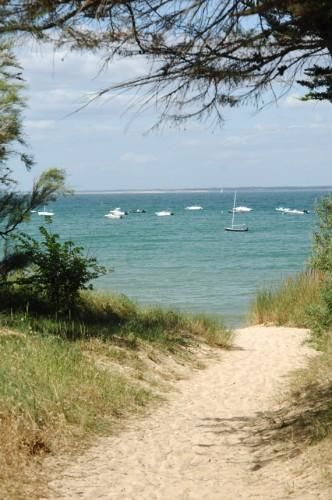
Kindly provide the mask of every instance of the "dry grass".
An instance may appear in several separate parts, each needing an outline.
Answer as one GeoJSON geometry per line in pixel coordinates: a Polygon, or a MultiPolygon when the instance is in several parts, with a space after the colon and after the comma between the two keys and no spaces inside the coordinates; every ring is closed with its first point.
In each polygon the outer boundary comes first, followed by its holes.
{"type": "MultiPolygon", "coordinates": [[[[257,426],[255,435],[257,440],[263,445],[268,443],[267,451],[271,449],[270,443],[273,443],[273,456],[278,455],[287,459],[297,454],[304,452],[311,458],[315,468],[325,475],[326,479],[332,484],[331,463],[332,455],[332,334],[327,332],[321,335],[311,334],[311,343],[321,351],[310,360],[306,368],[296,371],[291,379],[290,387],[281,410],[267,414],[262,414],[259,420],[253,424],[257,426]]],[[[312,323],[312,311],[320,306],[323,277],[321,273],[312,271],[300,274],[283,282],[279,288],[274,290],[264,290],[258,293],[250,312],[250,323],[259,323],[305,327],[310,327],[312,323]]],[[[273,458],[265,454],[262,459],[268,461],[273,458]]]]}
{"type": "Polygon", "coordinates": [[[198,353],[202,345],[228,348],[232,340],[232,333],[217,321],[206,317],[194,317],[160,309],[141,309],[124,297],[112,297],[86,294],[79,317],[58,320],[51,317],[33,315],[30,310],[5,313],[1,316],[0,345],[1,364],[0,369],[0,499],[39,498],[44,495],[45,477],[40,473],[44,458],[64,451],[69,452],[84,446],[97,434],[109,434],[123,422],[125,417],[141,411],[159,398],[175,379],[188,375],[190,367],[202,367],[198,353]]]}
{"type": "Polygon", "coordinates": [[[281,408],[273,411],[260,413],[247,424],[252,426],[253,430],[248,444],[259,450],[258,461],[263,465],[268,463],[278,458],[287,460],[304,453],[316,471],[324,476],[331,488],[332,482],[331,463],[332,453],[332,339],[326,342],[325,351],[311,358],[306,367],[293,373],[287,390],[283,395],[281,408]]]}
{"type": "Polygon", "coordinates": [[[249,315],[249,322],[252,324],[267,324],[284,325],[302,327],[308,327],[309,322],[308,315],[308,309],[314,304],[318,304],[320,300],[320,294],[322,275],[316,271],[307,271],[285,280],[278,288],[272,289],[266,289],[259,292],[250,308],[249,315]]]}
{"type": "Polygon", "coordinates": [[[41,484],[36,469],[42,457],[59,449],[70,449],[78,445],[81,439],[86,439],[90,434],[109,433],[115,421],[126,414],[143,408],[151,399],[151,395],[148,391],[133,384],[126,377],[99,368],[85,357],[77,345],[55,338],[42,338],[34,336],[0,335],[0,355],[1,359],[0,382],[0,498],[25,498],[29,490],[29,498],[38,497],[41,484]]]}
{"type": "Polygon", "coordinates": [[[105,337],[113,336],[134,343],[138,339],[148,342],[173,353],[177,350],[197,342],[205,342],[209,345],[228,349],[232,342],[232,332],[226,328],[220,319],[202,315],[191,315],[162,308],[145,308],[139,307],[125,296],[117,296],[85,293],[83,296],[82,317],[86,324],[87,333],[92,320],[101,327],[101,319],[108,328],[103,330],[105,337]]]}
{"type": "Polygon", "coordinates": [[[325,342],[324,351],[320,353],[309,362],[308,367],[302,370],[298,371],[291,386],[291,399],[292,405],[298,407],[300,416],[297,420],[306,436],[306,440],[311,444],[326,438],[332,439],[332,343],[331,338],[326,337],[325,342]]]}
{"type": "Polygon", "coordinates": [[[232,344],[232,332],[226,328],[220,319],[202,315],[196,316],[160,308],[145,308],[139,307],[125,296],[104,295],[90,292],[82,294],[82,300],[79,308],[67,317],[57,318],[53,315],[45,314],[31,307],[29,303],[21,305],[19,310],[6,310],[0,318],[0,323],[3,327],[19,329],[25,332],[30,331],[38,332],[43,335],[53,335],[72,340],[99,338],[124,345],[130,349],[134,349],[138,340],[143,340],[173,354],[199,342],[207,343],[212,346],[227,348],[232,344]]]}

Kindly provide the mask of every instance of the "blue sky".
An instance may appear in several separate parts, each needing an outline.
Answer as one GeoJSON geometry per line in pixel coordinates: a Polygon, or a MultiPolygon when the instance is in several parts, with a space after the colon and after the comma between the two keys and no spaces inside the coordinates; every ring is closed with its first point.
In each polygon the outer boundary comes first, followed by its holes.
{"type": "Polygon", "coordinates": [[[265,186],[307,186],[332,184],[330,169],[332,154],[332,105],[328,103],[303,103],[298,100],[299,90],[294,89],[277,103],[271,104],[259,112],[252,108],[225,109],[225,124],[220,128],[213,128],[205,123],[189,122],[184,129],[166,128],[158,132],[148,132],[157,119],[156,110],[152,108],[142,114],[137,113],[138,108],[130,106],[138,97],[132,95],[108,96],[93,102],[77,113],[70,114],[90,99],[94,92],[116,82],[139,74],[144,66],[143,60],[119,60],[100,74],[101,58],[98,54],[79,54],[31,44],[18,52],[28,84],[28,106],[25,112],[25,128],[28,141],[37,163],[29,175],[21,170],[17,174],[24,189],[29,188],[33,180],[44,168],[57,167],[67,170],[69,185],[77,190],[154,189],[265,186]]]}

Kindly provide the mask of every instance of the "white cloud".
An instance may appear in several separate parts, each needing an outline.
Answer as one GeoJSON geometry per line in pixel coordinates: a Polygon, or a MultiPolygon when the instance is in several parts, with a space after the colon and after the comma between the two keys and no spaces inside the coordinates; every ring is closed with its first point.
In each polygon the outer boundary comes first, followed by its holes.
{"type": "Polygon", "coordinates": [[[21,48],[17,51],[17,55],[24,69],[30,84],[37,85],[65,86],[70,85],[88,86],[97,89],[125,80],[135,78],[145,71],[148,63],[143,57],[137,58],[116,58],[110,63],[105,63],[107,54],[100,52],[96,53],[88,52],[68,51],[62,48],[54,50],[52,46],[48,45],[31,44],[26,47],[21,48]],[[42,73],[43,79],[38,79],[42,73]]]}
{"type": "Polygon", "coordinates": [[[226,137],[222,141],[222,145],[227,147],[228,146],[243,146],[248,145],[252,143],[253,137],[250,133],[250,135],[243,133],[236,136],[235,135],[226,137]]]}
{"type": "Polygon", "coordinates": [[[296,108],[303,107],[308,105],[308,101],[304,101],[300,100],[300,98],[301,96],[294,94],[290,95],[288,95],[281,103],[281,105],[287,108],[296,108]]]}
{"type": "Polygon", "coordinates": [[[308,108],[313,107],[318,108],[316,107],[323,108],[330,108],[332,104],[328,101],[305,100],[301,100],[301,97],[303,97],[303,94],[291,94],[281,101],[281,106],[287,108],[308,108]]]}
{"type": "MultiPolygon", "coordinates": [[[[190,187],[226,186],[249,185],[303,183],[323,184],[330,182],[329,154],[332,130],[330,115],[332,107],[324,103],[306,103],[299,101],[300,89],[279,102],[278,106],[271,105],[252,115],[243,109],[226,110],[226,120],[222,128],[212,128],[200,122],[187,123],[182,129],[163,128],[157,133],[144,134],[157,120],[154,105],[143,115],[137,111],[142,98],[134,93],[114,94],[108,93],[75,114],[76,110],[88,102],[97,91],[117,82],[136,76],[145,69],[146,61],[137,59],[119,59],[100,72],[102,60],[100,54],[69,52],[63,49],[54,52],[52,47],[33,46],[19,50],[19,57],[25,69],[25,75],[29,83],[25,125],[37,162],[43,166],[53,164],[66,169],[74,186],[83,189],[123,188],[190,187]],[[304,181],[301,176],[305,168],[309,173],[304,181]]],[[[32,174],[39,171],[37,166],[32,174]]]]}
{"type": "Polygon", "coordinates": [[[27,130],[32,129],[47,129],[54,128],[55,125],[56,127],[56,122],[53,120],[26,120],[25,123],[27,130]]]}
{"type": "Polygon", "coordinates": [[[126,152],[120,156],[120,160],[124,162],[128,162],[136,164],[145,164],[150,163],[156,160],[156,157],[150,154],[145,154],[130,152],[126,152]]]}
{"type": "Polygon", "coordinates": [[[192,139],[188,138],[189,139],[182,140],[180,141],[180,145],[184,146],[195,147],[200,146],[203,144],[200,140],[193,138],[192,139]]]}

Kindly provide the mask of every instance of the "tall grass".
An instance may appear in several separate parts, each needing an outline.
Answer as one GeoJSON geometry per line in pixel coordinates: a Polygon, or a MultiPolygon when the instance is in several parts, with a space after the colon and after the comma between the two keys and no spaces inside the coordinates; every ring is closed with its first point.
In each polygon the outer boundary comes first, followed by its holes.
{"type": "Polygon", "coordinates": [[[226,348],[231,345],[232,333],[218,321],[204,316],[191,316],[172,311],[139,307],[125,297],[110,296],[85,293],[82,297],[80,308],[66,317],[56,317],[33,301],[28,302],[13,301],[10,309],[3,303],[0,321],[0,498],[39,498],[44,495],[35,466],[46,454],[62,449],[70,449],[94,434],[111,432],[114,424],[125,415],[138,411],[155,398],[155,371],[151,366],[151,359],[160,360],[172,358],[189,363],[195,359],[195,346],[203,343],[226,348]]]}
{"type": "Polygon", "coordinates": [[[226,348],[230,346],[232,339],[232,333],[223,323],[221,319],[203,315],[192,315],[172,310],[157,307],[151,308],[139,307],[125,296],[104,295],[93,293],[84,293],[82,297],[81,310],[80,314],[86,325],[97,324],[106,324],[109,329],[103,330],[106,335],[120,336],[124,338],[137,338],[163,346],[172,350],[177,346],[187,346],[194,340],[204,341],[211,345],[226,348]]]}
{"type": "Polygon", "coordinates": [[[0,335],[0,490],[0,498],[19,498],[19,493],[32,482],[26,466],[41,455],[56,450],[58,446],[67,448],[90,433],[102,433],[110,431],[116,417],[145,406],[150,399],[149,393],[145,390],[135,386],[124,377],[98,368],[85,357],[77,345],[55,337],[41,338],[37,336],[7,335],[0,335]]]}
{"type": "Polygon", "coordinates": [[[270,443],[276,440],[280,445],[280,450],[284,449],[286,456],[292,456],[307,450],[311,461],[317,471],[329,470],[329,479],[330,484],[332,479],[330,469],[331,459],[332,431],[332,340],[327,338],[324,350],[309,360],[305,368],[293,372],[289,389],[286,393],[283,407],[274,414],[267,414],[267,421],[265,441],[267,436],[270,443]],[[316,445],[314,450],[306,448],[312,445],[316,445]]]}
{"type": "MultiPolygon", "coordinates": [[[[319,354],[313,357],[305,368],[297,371],[293,376],[290,390],[287,396],[287,402],[284,407],[273,420],[277,425],[269,421],[267,428],[269,435],[269,440],[275,439],[285,447],[286,452],[294,453],[304,451],[306,445],[318,445],[310,455],[315,467],[321,471],[329,471],[327,478],[330,484],[332,480],[330,471],[332,436],[332,338],[330,329],[325,330],[323,322],[321,325],[323,333],[317,335],[317,328],[311,331],[311,343],[320,350],[319,354]]],[[[260,291],[251,307],[250,314],[250,322],[312,328],[320,319],[318,312],[324,306],[322,290],[326,284],[323,273],[316,271],[308,271],[286,280],[276,289],[260,291]]]]}
{"type": "Polygon", "coordinates": [[[308,327],[310,321],[308,312],[311,306],[319,303],[322,278],[322,274],[317,271],[312,270],[300,273],[283,281],[279,287],[270,289],[264,289],[258,292],[256,297],[249,310],[249,321],[253,324],[266,324],[285,325],[301,327],[308,327]]]}
{"type": "Polygon", "coordinates": [[[125,296],[117,296],[87,292],[82,294],[79,309],[74,311],[65,317],[60,318],[50,314],[40,313],[39,308],[33,307],[27,303],[18,310],[5,311],[0,318],[0,322],[4,325],[30,331],[38,332],[44,335],[53,335],[72,340],[86,339],[94,337],[115,342],[121,342],[129,347],[135,347],[138,340],[154,343],[173,352],[178,349],[187,347],[194,342],[201,341],[215,346],[227,348],[231,345],[232,335],[229,329],[225,327],[221,320],[203,315],[195,316],[160,308],[145,308],[139,307],[125,296]]]}

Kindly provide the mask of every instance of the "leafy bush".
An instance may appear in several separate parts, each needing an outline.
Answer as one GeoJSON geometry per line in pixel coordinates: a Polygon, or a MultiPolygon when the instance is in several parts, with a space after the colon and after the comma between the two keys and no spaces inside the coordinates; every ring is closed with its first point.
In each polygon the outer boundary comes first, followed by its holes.
{"type": "Polygon", "coordinates": [[[316,210],[319,220],[318,225],[318,229],[314,234],[314,241],[311,262],[313,268],[323,272],[324,276],[320,292],[320,299],[318,304],[314,305],[309,308],[310,326],[313,332],[315,338],[318,342],[324,334],[332,330],[332,196],[330,195],[321,199],[317,205],[316,210]]]}
{"type": "Polygon", "coordinates": [[[326,332],[332,331],[332,196],[327,196],[320,199],[316,207],[316,211],[318,218],[318,225],[313,237],[312,253],[307,271],[285,280],[277,289],[263,290],[259,291],[254,302],[251,307],[250,314],[251,322],[285,324],[302,327],[309,327],[312,331],[316,340],[320,340],[326,332]]]}
{"type": "Polygon", "coordinates": [[[318,228],[314,233],[314,241],[311,260],[311,266],[322,271],[330,273],[332,272],[332,196],[330,195],[321,199],[318,203],[316,209],[316,213],[319,219],[318,228]]]}
{"type": "Polygon", "coordinates": [[[69,311],[78,304],[80,290],[93,289],[89,282],[107,271],[105,268],[98,265],[95,258],[83,256],[83,247],[75,246],[72,241],[59,242],[59,234],[52,234],[44,227],[39,227],[43,240],[38,241],[26,234],[21,234],[18,238],[18,251],[28,255],[30,260],[30,265],[24,272],[18,283],[22,285],[31,287],[32,291],[46,298],[52,306],[55,311],[63,313],[69,311]]]}

